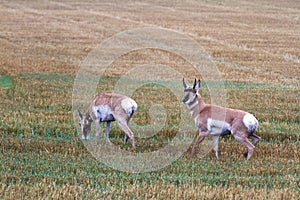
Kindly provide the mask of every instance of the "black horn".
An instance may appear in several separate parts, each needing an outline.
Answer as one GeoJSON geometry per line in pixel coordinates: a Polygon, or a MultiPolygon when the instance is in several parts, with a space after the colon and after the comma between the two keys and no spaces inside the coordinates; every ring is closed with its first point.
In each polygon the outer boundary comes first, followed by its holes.
{"type": "Polygon", "coordinates": [[[183,77],[183,85],[185,89],[187,86],[183,77]]]}
{"type": "Polygon", "coordinates": [[[81,120],[83,117],[80,111],[78,109],[78,114],[81,120]]]}
{"type": "Polygon", "coordinates": [[[196,78],[195,78],[193,86],[193,89],[195,89],[197,82],[196,78]]]}

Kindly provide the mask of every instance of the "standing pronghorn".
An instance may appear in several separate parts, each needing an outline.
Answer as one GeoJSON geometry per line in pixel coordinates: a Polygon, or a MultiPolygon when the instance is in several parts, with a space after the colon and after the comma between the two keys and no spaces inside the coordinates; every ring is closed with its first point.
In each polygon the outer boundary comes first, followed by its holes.
{"type": "Polygon", "coordinates": [[[82,139],[89,139],[91,128],[91,124],[94,120],[97,128],[96,135],[96,140],[98,140],[100,132],[100,122],[107,122],[105,135],[107,141],[110,142],[108,135],[110,130],[111,122],[115,120],[120,127],[125,133],[124,143],[126,143],[129,138],[134,149],[135,145],[133,133],[128,126],[128,122],[134,113],[137,109],[137,103],[132,99],[126,96],[118,94],[106,93],[102,93],[104,94],[99,94],[95,96],[85,116],[82,116],[81,112],[78,109],[78,113],[80,118],[80,123],[82,134],[82,139]]]}
{"type": "Polygon", "coordinates": [[[187,105],[198,129],[199,130],[199,134],[192,149],[191,156],[192,158],[196,149],[203,140],[209,134],[213,136],[214,144],[214,149],[216,157],[218,158],[218,144],[219,136],[222,135],[232,134],[236,140],[246,147],[248,151],[244,154],[248,161],[253,153],[255,146],[259,141],[260,137],[254,134],[258,128],[258,122],[256,118],[251,114],[241,110],[232,109],[208,104],[205,104],[198,92],[201,86],[200,79],[197,83],[196,79],[195,79],[193,87],[187,86],[183,78],[184,93],[184,97],[182,102],[187,105]],[[253,144],[247,139],[249,138],[253,139],[253,144]]]}

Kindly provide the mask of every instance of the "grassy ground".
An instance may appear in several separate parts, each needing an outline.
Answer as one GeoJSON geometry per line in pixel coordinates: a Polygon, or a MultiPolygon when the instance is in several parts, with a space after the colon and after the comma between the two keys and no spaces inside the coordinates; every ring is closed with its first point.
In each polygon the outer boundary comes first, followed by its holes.
{"type": "MultiPolygon", "coordinates": [[[[122,1],[117,4],[110,1],[89,2],[68,0],[62,3],[54,1],[0,1],[0,71],[0,195],[0,199],[141,199],[300,199],[299,88],[300,66],[299,41],[299,28],[300,6],[293,1],[277,2],[265,1],[239,2],[232,0],[222,2],[216,1],[174,1],[174,3],[157,1],[122,1]],[[100,42],[121,31],[148,26],[169,28],[183,32],[200,43],[212,58],[223,79],[226,92],[226,106],[249,111],[257,117],[260,123],[259,134],[262,138],[249,162],[245,162],[243,156],[244,148],[231,137],[221,138],[219,147],[220,155],[217,161],[212,152],[204,157],[199,156],[190,161],[187,152],[172,164],[158,171],[131,174],[112,169],[95,159],[85,147],[77,130],[77,122],[73,121],[72,99],[74,81],[81,62],[100,42]]],[[[177,133],[179,120],[179,103],[170,91],[156,85],[146,85],[136,90],[132,95],[139,105],[139,109],[132,120],[139,125],[147,125],[151,119],[147,112],[153,103],[161,103],[168,112],[166,125],[157,135],[147,139],[137,138],[137,149],[132,151],[130,144],[122,145],[123,134],[114,123],[110,136],[112,142],[125,150],[136,152],[154,151],[160,148],[177,133]]],[[[115,83],[131,66],[147,63],[159,63],[170,66],[184,74],[189,80],[202,75],[189,70],[191,65],[177,55],[157,50],[146,49],[124,55],[114,62],[98,85],[97,91],[111,91],[115,83]]],[[[204,82],[201,93],[206,101],[210,101],[210,94],[204,82]]],[[[174,87],[182,87],[181,80],[174,80],[174,87]]],[[[197,134],[196,130],[190,134],[197,134]]]]}

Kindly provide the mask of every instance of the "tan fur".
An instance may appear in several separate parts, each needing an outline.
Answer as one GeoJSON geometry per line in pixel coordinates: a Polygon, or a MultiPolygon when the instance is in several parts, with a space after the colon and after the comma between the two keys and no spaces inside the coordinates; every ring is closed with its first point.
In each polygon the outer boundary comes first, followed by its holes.
{"type": "Polygon", "coordinates": [[[258,127],[258,123],[254,116],[249,114],[252,127],[249,128],[250,125],[246,124],[243,120],[247,112],[241,110],[231,109],[209,104],[206,104],[198,93],[198,89],[200,88],[200,81],[196,82],[196,78],[193,87],[187,86],[183,78],[183,83],[185,91],[183,102],[187,105],[198,129],[199,129],[199,134],[192,149],[191,158],[194,154],[196,149],[203,139],[208,135],[214,135],[214,149],[217,158],[218,156],[218,140],[219,136],[223,134],[228,133],[232,134],[235,138],[238,141],[246,147],[248,151],[245,153],[247,156],[247,161],[252,156],[255,146],[261,138],[254,134],[258,127]],[[222,127],[207,127],[210,126],[220,126],[221,123],[225,125],[222,127]],[[217,130],[216,131],[222,130],[223,127],[223,132],[218,132],[216,133],[211,131],[217,130]],[[254,140],[252,144],[248,139],[249,138],[254,140]],[[249,131],[250,128],[254,129],[253,133],[249,131]]]}
{"type": "Polygon", "coordinates": [[[79,112],[81,128],[82,128],[83,139],[88,139],[91,127],[91,122],[95,121],[97,128],[96,139],[98,139],[100,132],[100,122],[107,122],[106,133],[106,138],[109,143],[108,133],[110,129],[110,123],[115,120],[120,127],[125,133],[125,137],[124,142],[126,142],[129,138],[133,147],[135,147],[134,135],[128,126],[128,123],[132,115],[136,110],[137,106],[134,100],[126,96],[118,94],[110,93],[103,93],[95,96],[85,116],[83,117],[79,110],[79,112]],[[122,101],[126,99],[129,102],[133,102],[132,107],[129,107],[132,105],[126,104],[129,108],[124,110],[124,105],[122,105],[122,101]],[[101,114],[105,114],[104,118],[101,118],[101,114]],[[132,109],[132,113],[128,113],[129,110],[132,109]],[[100,111],[106,111],[102,113],[100,111]],[[106,113],[112,113],[110,115],[106,113]]]}

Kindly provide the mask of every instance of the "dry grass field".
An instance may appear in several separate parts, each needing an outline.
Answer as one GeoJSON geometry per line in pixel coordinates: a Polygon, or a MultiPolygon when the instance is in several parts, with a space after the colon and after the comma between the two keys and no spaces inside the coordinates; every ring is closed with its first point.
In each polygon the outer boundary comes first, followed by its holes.
{"type": "MultiPolygon", "coordinates": [[[[47,0],[38,1],[30,0],[0,0],[0,182],[0,199],[300,199],[300,98],[300,3],[294,0],[263,0],[246,1],[228,0],[224,1],[214,0],[142,0],[119,1],[103,0],[95,1],[67,0],[63,1],[47,0]],[[85,147],[73,118],[72,100],[74,81],[83,61],[98,45],[122,31],[147,27],[172,29],[197,41],[210,56],[219,72],[226,89],[226,106],[249,111],[257,117],[260,123],[259,134],[263,138],[255,150],[253,157],[246,163],[243,157],[244,148],[231,137],[221,138],[219,147],[220,155],[218,161],[212,152],[203,157],[199,156],[192,160],[188,160],[189,150],[172,164],[159,170],[145,173],[127,173],[112,169],[95,159],[85,147]]],[[[170,91],[158,85],[144,85],[131,95],[139,105],[138,112],[132,117],[134,122],[141,125],[149,125],[150,117],[147,113],[151,105],[160,103],[168,112],[165,126],[158,134],[150,138],[136,138],[137,148],[132,150],[130,144],[122,144],[123,133],[114,123],[110,135],[111,141],[127,151],[140,152],[154,151],[160,148],[178,132],[179,103],[170,91]]],[[[97,85],[99,91],[112,91],[117,80],[134,66],[142,64],[162,64],[174,68],[189,80],[202,75],[190,69],[191,65],[180,56],[158,49],[140,49],[121,56],[113,62],[97,85]]],[[[200,91],[204,99],[209,103],[210,95],[203,81],[204,88],[200,91]]],[[[173,80],[175,86],[182,87],[181,79],[173,80]]],[[[198,135],[196,129],[192,134],[198,135]]]]}

